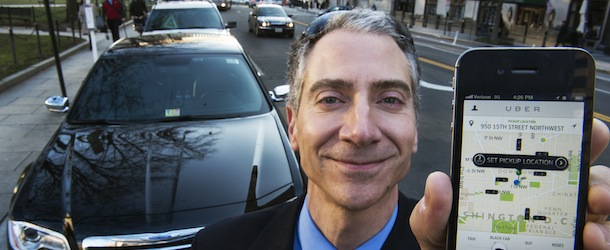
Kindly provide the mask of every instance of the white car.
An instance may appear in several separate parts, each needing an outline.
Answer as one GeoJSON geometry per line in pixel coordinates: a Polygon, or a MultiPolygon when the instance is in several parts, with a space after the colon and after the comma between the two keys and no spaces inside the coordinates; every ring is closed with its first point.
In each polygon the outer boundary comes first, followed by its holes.
{"type": "Polygon", "coordinates": [[[236,21],[230,21],[226,24],[222,18],[216,4],[210,1],[160,1],[152,7],[149,17],[147,19],[143,34],[176,33],[174,32],[195,33],[201,33],[230,34],[229,29],[236,27],[236,21]]]}

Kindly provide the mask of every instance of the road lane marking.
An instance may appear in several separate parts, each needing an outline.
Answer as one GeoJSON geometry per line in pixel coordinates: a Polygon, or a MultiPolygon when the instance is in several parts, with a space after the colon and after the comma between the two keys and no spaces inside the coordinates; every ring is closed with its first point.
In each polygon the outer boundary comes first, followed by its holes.
{"type": "Polygon", "coordinates": [[[607,122],[610,122],[610,116],[607,116],[597,112],[594,112],[594,117],[607,122]]]}
{"type": "Polygon", "coordinates": [[[453,88],[450,86],[441,85],[435,84],[430,83],[423,80],[420,80],[420,86],[426,88],[432,89],[449,92],[453,92],[453,88]]]}
{"type": "Polygon", "coordinates": [[[453,72],[455,67],[447,65],[433,60],[421,57],[419,57],[419,60],[422,62],[430,64],[441,68],[446,69],[453,72]]]}

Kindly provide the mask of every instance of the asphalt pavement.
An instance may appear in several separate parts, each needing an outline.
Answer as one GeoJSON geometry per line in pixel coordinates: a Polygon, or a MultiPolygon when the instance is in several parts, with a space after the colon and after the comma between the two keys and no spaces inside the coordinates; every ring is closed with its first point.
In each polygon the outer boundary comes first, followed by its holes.
{"type": "MultiPolygon", "coordinates": [[[[7,215],[10,199],[18,177],[27,164],[35,159],[46,144],[64,118],[65,114],[47,112],[43,102],[48,96],[61,95],[58,73],[54,59],[51,58],[13,75],[0,80],[0,205],[0,248],[6,245],[7,222],[7,215]]],[[[84,42],[70,50],[62,53],[61,68],[68,96],[72,100],[94,62],[93,55],[88,42],[84,42]]],[[[416,24],[411,30],[414,34],[418,34],[436,37],[456,46],[460,46],[466,48],[483,45],[474,43],[468,34],[458,34],[456,39],[455,32],[446,34],[441,30],[426,28],[416,24]]],[[[596,61],[597,71],[610,73],[610,57],[598,51],[591,51],[596,61]]],[[[113,43],[106,39],[105,33],[96,33],[98,56],[113,43]]],[[[127,25],[121,29],[121,36],[136,36],[135,32],[131,29],[131,25],[127,25]]],[[[24,34],[33,34],[31,29],[16,29],[12,32],[24,34]]],[[[7,27],[0,27],[0,33],[8,33],[7,27]]],[[[316,9],[302,10],[313,14],[318,13],[316,9]]]]}

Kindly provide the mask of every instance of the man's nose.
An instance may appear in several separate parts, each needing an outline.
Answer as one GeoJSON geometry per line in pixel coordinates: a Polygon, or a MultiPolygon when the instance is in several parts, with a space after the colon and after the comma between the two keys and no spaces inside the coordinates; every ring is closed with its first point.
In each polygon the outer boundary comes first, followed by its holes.
{"type": "Polygon", "coordinates": [[[350,142],[361,146],[372,143],[378,140],[380,133],[375,115],[375,111],[367,99],[356,99],[352,104],[348,111],[345,113],[339,136],[341,140],[350,141],[350,142]]]}

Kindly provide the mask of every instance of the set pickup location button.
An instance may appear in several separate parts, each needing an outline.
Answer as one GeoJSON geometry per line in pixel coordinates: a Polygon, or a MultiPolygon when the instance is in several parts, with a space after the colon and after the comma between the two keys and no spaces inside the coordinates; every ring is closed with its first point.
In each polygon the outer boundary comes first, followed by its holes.
{"type": "Polygon", "coordinates": [[[547,152],[536,152],[536,155],[517,155],[495,154],[476,153],[473,157],[473,162],[476,166],[481,167],[504,168],[529,169],[546,170],[564,170],[568,168],[569,162],[567,158],[562,156],[549,156],[547,152]]]}

